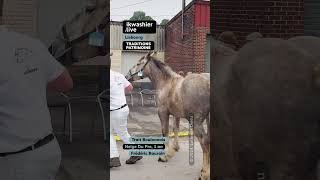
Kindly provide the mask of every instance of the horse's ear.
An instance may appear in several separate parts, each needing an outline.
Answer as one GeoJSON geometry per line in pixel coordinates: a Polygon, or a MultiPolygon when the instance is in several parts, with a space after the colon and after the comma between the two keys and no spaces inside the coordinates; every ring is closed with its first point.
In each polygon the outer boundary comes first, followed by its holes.
{"type": "Polygon", "coordinates": [[[153,51],[152,56],[155,55],[157,55],[158,52],[157,51],[153,51]]]}
{"type": "Polygon", "coordinates": [[[152,56],[157,55],[157,51],[153,51],[152,53],[150,52],[151,53],[150,56],[152,56]]]}
{"type": "Polygon", "coordinates": [[[152,56],[152,52],[150,50],[146,56],[145,56],[147,60],[148,58],[149,60],[150,56],[152,56]]]}

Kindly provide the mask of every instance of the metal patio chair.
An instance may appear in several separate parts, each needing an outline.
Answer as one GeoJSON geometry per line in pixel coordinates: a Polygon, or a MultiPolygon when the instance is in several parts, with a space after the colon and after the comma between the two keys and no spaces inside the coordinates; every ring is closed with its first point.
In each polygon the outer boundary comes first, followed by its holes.
{"type": "Polygon", "coordinates": [[[72,111],[70,98],[65,94],[63,93],[48,93],[47,98],[47,104],[49,109],[52,108],[64,108],[64,127],[63,132],[64,130],[64,135],[66,135],[66,117],[68,111],[69,117],[69,142],[72,143],[72,121],[72,111]]]}
{"type": "Polygon", "coordinates": [[[153,87],[151,82],[145,82],[141,83],[141,91],[139,92],[142,106],[144,106],[144,96],[146,96],[150,98],[150,100],[154,100],[154,105],[157,106],[156,100],[156,96],[157,92],[153,87]]]}
{"type": "MultiPolygon", "coordinates": [[[[98,66],[105,66],[107,61],[104,58],[112,56],[112,53],[105,56],[98,56],[87,60],[81,61],[74,63],[69,67],[71,72],[77,74],[73,74],[74,88],[68,92],[68,100],[74,104],[85,102],[92,102],[96,103],[97,110],[97,116],[98,118],[99,108],[99,103],[98,99],[102,93],[100,93],[99,86],[96,82],[98,81],[96,75],[89,76],[86,74],[89,68],[92,74],[92,72],[93,72],[91,68],[95,68],[98,66]]],[[[106,135],[105,118],[103,113],[100,109],[103,122],[104,140],[106,140],[106,135]]],[[[72,142],[72,120],[70,123],[70,128],[69,132],[70,136],[70,142],[72,142]]],[[[92,123],[92,133],[94,133],[95,121],[93,118],[92,123]]]]}
{"type": "Polygon", "coordinates": [[[149,96],[150,99],[154,101],[154,105],[157,106],[156,100],[156,96],[157,92],[156,90],[142,89],[144,90],[140,91],[140,94],[142,106],[144,106],[144,96],[149,96]]]}
{"type": "Polygon", "coordinates": [[[129,92],[124,94],[126,95],[124,96],[128,97],[129,95],[130,98],[130,102],[132,107],[134,105],[133,98],[133,93],[131,92],[129,92]]]}
{"type": "MultiPolygon", "coordinates": [[[[107,137],[106,132],[106,126],[105,117],[104,108],[107,108],[105,107],[104,107],[102,103],[102,99],[106,101],[107,100],[108,100],[107,96],[110,94],[108,94],[110,90],[108,89],[103,91],[97,96],[97,101],[99,105],[101,113],[103,126],[104,139],[106,142],[107,138],[106,140],[107,137]]],[[[105,109],[108,110],[110,109],[105,109]]]]}

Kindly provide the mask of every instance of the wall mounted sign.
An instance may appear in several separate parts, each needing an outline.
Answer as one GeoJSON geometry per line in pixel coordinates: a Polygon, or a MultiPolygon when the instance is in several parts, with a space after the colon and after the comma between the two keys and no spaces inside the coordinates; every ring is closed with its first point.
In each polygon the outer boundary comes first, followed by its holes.
{"type": "Polygon", "coordinates": [[[154,42],[156,31],[156,21],[124,21],[123,24],[123,47],[122,45],[123,50],[146,50],[151,51],[149,50],[154,50],[154,42]]]}

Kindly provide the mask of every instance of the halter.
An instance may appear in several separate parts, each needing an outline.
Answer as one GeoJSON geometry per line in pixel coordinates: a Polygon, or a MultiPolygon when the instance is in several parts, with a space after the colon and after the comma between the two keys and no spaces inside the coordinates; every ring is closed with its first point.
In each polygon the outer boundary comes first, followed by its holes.
{"type": "MultiPolygon", "coordinates": [[[[152,59],[147,59],[147,61],[144,65],[140,70],[136,72],[131,74],[131,72],[130,70],[128,74],[129,74],[129,78],[127,74],[127,77],[126,75],[127,80],[131,80],[133,77],[134,76],[141,72],[143,72],[146,66],[151,60],[152,59]]],[[[144,74],[144,72],[142,76],[137,76],[141,79],[144,79],[145,78],[144,74]]]]}
{"type": "MultiPolygon", "coordinates": [[[[91,33],[96,32],[97,29],[105,29],[109,23],[110,22],[109,18],[109,14],[111,13],[108,13],[103,19],[102,21],[97,27],[90,31],[83,34],[76,38],[72,40],[71,41],[67,33],[66,24],[63,25],[62,30],[63,40],[65,44],[67,51],[63,52],[65,53],[60,56],[62,56],[71,50],[73,45],[79,42],[84,40],[84,39],[88,38],[91,33]]],[[[48,49],[51,54],[53,53],[52,50],[53,49],[52,44],[48,49]]]]}

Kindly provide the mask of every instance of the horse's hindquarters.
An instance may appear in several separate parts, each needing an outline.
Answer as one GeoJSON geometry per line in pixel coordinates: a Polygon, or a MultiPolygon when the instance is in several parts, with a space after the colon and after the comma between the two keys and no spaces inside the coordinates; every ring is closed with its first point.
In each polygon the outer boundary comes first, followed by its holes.
{"type": "MultiPolygon", "coordinates": [[[[218,99],[224,106],[220,109],[230,117],[232,125],[232,154],[236,159],[232,161],[237,165],[237,170],[244,176],[254,168],[256,162],[265,162],[269,167],[273,179],[290,179],[295,180],[301,178],[303,174],[306,180],[308,177],[314,177],[307,168],[307,164],[308,148],[313,141],[318,139],[320,113],[314,109],[319,109],[320,105],[320,93],[313,86],[314,82],[312,78],[313,68],[320,60],[314,58],[297,47],[282,40],[275,40],[275,42],[270,42],[262,40],[256,40],[239,51],[234,63],[229,65],[230,72],[224,76],[231,76],[215,87],[225,83],[225,88],[215,88],[221,92],[214,92],[217,94],[227,94],[218,99]],[[264,47],[259,49],[256,47],[264,47]]],[[[212,141],[222,142],[216,139],[212,141]]],[[[220,74],[215,77],[222,77],[220,74]]],[[[220,113],[219,117],[223,117],[220,113]]]]}
{"type": "Polygon", "coordinates": [[[185,113],[189,114],[190,113],[196,113],[194,112],[200,113],[206,118],[209,113],[210,105],[210,79],[206,77],[203,75],[191,74],[184,79],[181,86],[181,90],[180,93],[181,93],[182,105],[184,107],[185,113]]]}

